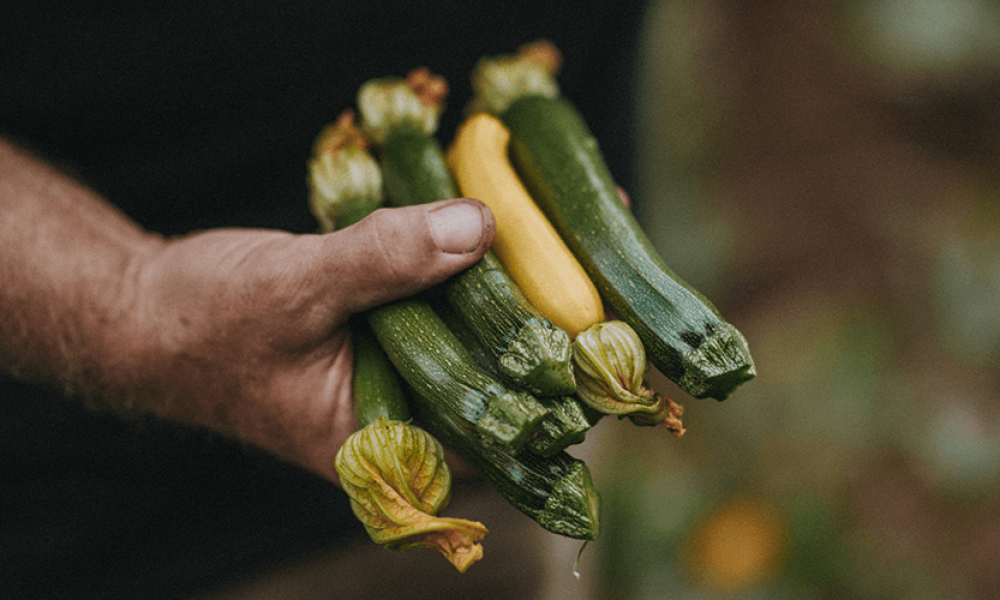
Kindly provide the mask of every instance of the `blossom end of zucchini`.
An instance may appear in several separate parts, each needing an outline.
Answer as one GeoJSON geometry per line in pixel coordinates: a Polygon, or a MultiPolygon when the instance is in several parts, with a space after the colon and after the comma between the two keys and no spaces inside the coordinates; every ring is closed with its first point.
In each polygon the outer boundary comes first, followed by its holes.
{"type": "Polygon", "coordinates": [[[643,380],[649,369],[644,346],[633,328],[624,322],[615,320],[596,324],[581,333],[574,342],[574,365],[576,369],[577,395],[581,400],[594,409],[607,414],[622,416],[638,413],[655,414],[662,408],[653,392],[645,387],[643,380]]]}
{"type": "Polygon", "coordinates": [[[356,126],[354,112],[346,109],[335,122],[325,127],[317,137],[308,165],[309,205],[323,232],[335,231],[359,220],[383,204],[381,171],[368,149],[368,141],[356,126]]]}
{"type": "Polygon", "coordinates": [[[451,474],[444,459],[443,447],[426,430],[381,416],[372,423],[351,435],[336,455],[335,464],[342,486],[349,497],[352,510],[373,541],[391,550],[411,550],[427,547],[437,548],[462,573],[483,555],[479,543],[488,531],[481,523],[461,519],[437,517],[437,513],[445,507],[450,499],[451,474]]]}
{"type": "Polygon", "coordinates": [[[583,462],[577,462],[571,468],[555,485],[537,521],[546,529],[557,534],[576,539],[593,540],[598,537],[600,516],[600,497],[594,487],[589,469],[583,462]]]}
{"type": "Polygon", "coordinates": [[[721,401],[725,400],[739,387],[756,376],[756,368],[743,335],[730,324],[722,323],[701,340],[697,347],[682,355],[681,360],[684,373],[677,382],[682,389],[697,398],[711,397],[721,401]]]}
{"type": "Polygon", "coordinates": [[[479,418],[476,425],[479,434],[511,452],[518,452],[536,432],[549,412],[537,399],[525,393],[507,391],[493,397],[489,402],[486,414],[479,418]]]}
{"type": "Polygon", "coordinates": [[[487,528],[481,523],[463,519],[434,517],[427,516],[418,523],[399,533],[397,539],[382,542],[387,549],[395,551],[410,551],[426,548],[436,549],[461,573],[466,572],[470,566],[483,557],[483,548],[480,542],[488,532],[487,528]]]}
{"type": "Polygon", "coordinates": [[[572,394],[576,387],[572,361],[572,343],[567,332],[560,328],[529,325],[521,328],[516,339],[509,344],[506,350],[498,359],[498,366],[504,375],[517,382],[533,393],[546,396],[572,394]]]}

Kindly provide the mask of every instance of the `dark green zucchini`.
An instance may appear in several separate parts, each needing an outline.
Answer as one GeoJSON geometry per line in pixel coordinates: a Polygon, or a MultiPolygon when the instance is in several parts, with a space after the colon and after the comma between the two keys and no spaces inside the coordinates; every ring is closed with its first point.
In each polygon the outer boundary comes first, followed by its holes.
{"type": "Polygon", "coordinates": [[[500,451],[458,425],[421,394],[414,392],[412,396],[414,412],[424,427],[445,444],[455,450],[481,472],[484,477],[508,502],[551,532],[576,539],[593,540],[599,535],[600,499],[586,464],[563,451],[546,458],[527,451],[514,457],[500,451]]]}
{"type": "MultiPolygon", "coordinates": [[[[605,415],[586,405],[576,394],[555,396],[539,396],[538,399],[549,412],[536,434],[527,444],[527,449],[541,456],[553,456],[569,447],[583,442],[588,431],[605,415]]],[[[470,352],[479,365],[488,372],[503,380],[505,379],[495,362],[495,357],[490,354],[455,309],[448,304],[439,302],[435,304],[438,313],[447,326],[470,352]]]]}
{"type": "Polygon", "coordinates": [[[564,329],[557,327],[530,304],[494,254],[489,250],[476,265],[445,283],[444,292],[449,304],[455,308],[483,346],[496,363],[498,371],[513,384],[540,396],[562,395],[572,393],[576,387],[572,361],[572,342],[564,329]]]}
{"type": "Polygon", "coordinates": [[[575,395],[541,397],[539,400],[549,412],[549,416],[541,423],[539,430],[526,446],[529,451],[543,457],[551,457],[572,446],[583,442],[588,432],[604,415],[581,402],[575,395]]]}
{"type": "MultiPolygon", "coordinates": [[[[349,498],[352,510],[373,541],[393,550],[409,550],[428,547],[436,548],[462,573],[484,555],[480,542],[487,532],[483,524],[462,519],[436,517],[447,504],[451,494],[451,476],[441,444],[426,430],[413,425],[403,384],[362,317],[356,314],[349,321],[353,346],[352,394],[358,430],[348,437],[335,455],[334,465],[341,486],[349,498]]],[[[346,111],[334,126],[327,128],[319,137],[309,164],[310,204],[323,232],[353,224],[381,205],[381,184],[378,166],[365,149],[364,142],[354,126],[352,113],[346,111]]]]}
{"type": "Polygon", "coordinates": [[[405,299],[371,309],[366,313],[368,321],[380,344],[395,367],[410,386],[425,397],[431,399],[457,423],[471,433],[491,441],[506,452],[517,453],[533,437],[549,412],[531,395],[511,390],[484,371],[427,302],[419,299],[405,299]]]}
{"type": "Polygon", "coordinates": [[[400,376],[389,360],[363,317],[354,315],[350,322],[353,351],[353,362],[352,391],[356,419],[359,429],[375,422],[380,416],[390,421],[409,422],[411,418],[409,405],[400,376]]]}
{"type": "Polygon", "coordinates": [[[740,385],[756,376],[755,367],[745,340],[738,330],[722,318],[715,306],[667,268],[633,216],[622,203],[593,136],[573,106],[566,99],[527,95],[514,100],[500,116],[511,132],[510,157],[528,189],[594,281],[606,303],[621,320],[632,326],[641,338],[653,365],[693,396],[725,399],[740,385]]]}
{"type": "MultiPolygon", "coordinates": [[[[365,313],[365,318],[394,367],[411,386],[435,401],[461,425],[508,452],[517,453],[535,434],[548,411],[534,396],[511,391],[479,366],[426,302],[415,298],[373,308],[365,313]]],[[[365,142],[354,126],[352,113],[345,113],[335,127],[324,131],[316,145],[314,157],[310,162],[311,208],[321,224],[321,230],[344,228],[379,207],[383,199],[381,170],[365,149],[365,142]]],[[[364,340],[355,340],[364,352],[364,340]]]]}
{"type": "MultiPolygon", "coordinates": [[[[572,342],[567,332],[555,325],[531,305],[493,253],[489,251],[480,262],[445,282],[444,287],[448,300],[459,312],[495,359],[504,375],[531,393],[539,395],[559,395],[572,393],[575,388],[572,365],[572,342]]],[[[378,147],[387,204],[395,206],[420,204],[461,196],[449,172],[443,152],[436,138],[405,122],[390,130],[378,147]]]]}

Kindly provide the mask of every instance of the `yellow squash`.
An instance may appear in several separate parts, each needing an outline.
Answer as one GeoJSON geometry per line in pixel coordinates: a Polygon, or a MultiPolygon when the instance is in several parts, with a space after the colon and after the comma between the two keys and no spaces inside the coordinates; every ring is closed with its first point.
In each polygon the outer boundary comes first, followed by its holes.
{"type": "Polygon", "coordinates": [[[460,127],[448,152],[448,161],[461,191],[464,196],[478,199],[487,204],[495,216],[497,228],[492,248],[530,303],[556,325],[563,328],[573,337],[591,326],[604,320],[604,309],[597,289],[584,270],[526,190],[508,159],[507,148],[510,138],[509,132],[500,120],[486,113],[476,113],[468,118],[460,127]]]}

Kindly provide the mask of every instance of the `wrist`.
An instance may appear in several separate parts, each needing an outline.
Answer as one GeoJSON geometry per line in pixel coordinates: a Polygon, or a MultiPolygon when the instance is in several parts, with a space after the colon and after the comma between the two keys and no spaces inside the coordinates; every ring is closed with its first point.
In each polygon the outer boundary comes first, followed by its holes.
{"type": "Polygon", "coordinates": [[[67,393],[80,398],[91,408],[121,413],[146,413],[149,393],[144,388],[152,379],[150,366],[163,358],[160,348],[162,336],[150,318],[148,305],[143,299],[143,273],[168,244],[156,235],[137,240],[115,262],[115,267],[104,277],[96,277],[90,281],[104,291],[92,296],[92,310],[77,315],[75,326],[80,333],[79,343],[66,345],[65,366],[63,370],[67,393]]]}
{"type": "Polygon", "coordinates": [[[25,152],[0,140],[0,239],[5,247],[0,259],[0,331],[0,368],[16,378],[55,387],[71,396],[84,398],[89,402],[101,404],[118,377],[113,365],[124,363],[118,356],[129,351],[130,305],[134,296],[133,280],[147,257],[163,245],[162,239],[141,229],[93,192],[25,152]]]}

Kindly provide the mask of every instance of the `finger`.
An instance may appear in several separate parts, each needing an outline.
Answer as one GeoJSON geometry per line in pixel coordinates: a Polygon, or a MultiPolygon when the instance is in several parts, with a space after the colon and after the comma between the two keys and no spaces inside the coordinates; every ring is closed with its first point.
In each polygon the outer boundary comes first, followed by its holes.
{"type": "Polygon", "coordinates": [[[324,237],[324,254],[332,302],[354,312],[414,294],[440,282],[477,262],[492,242],[496,227],[493,215],[485,205],[477,200],[458,198],[425,205],[378,210],[353,226],[324,237]]]}

